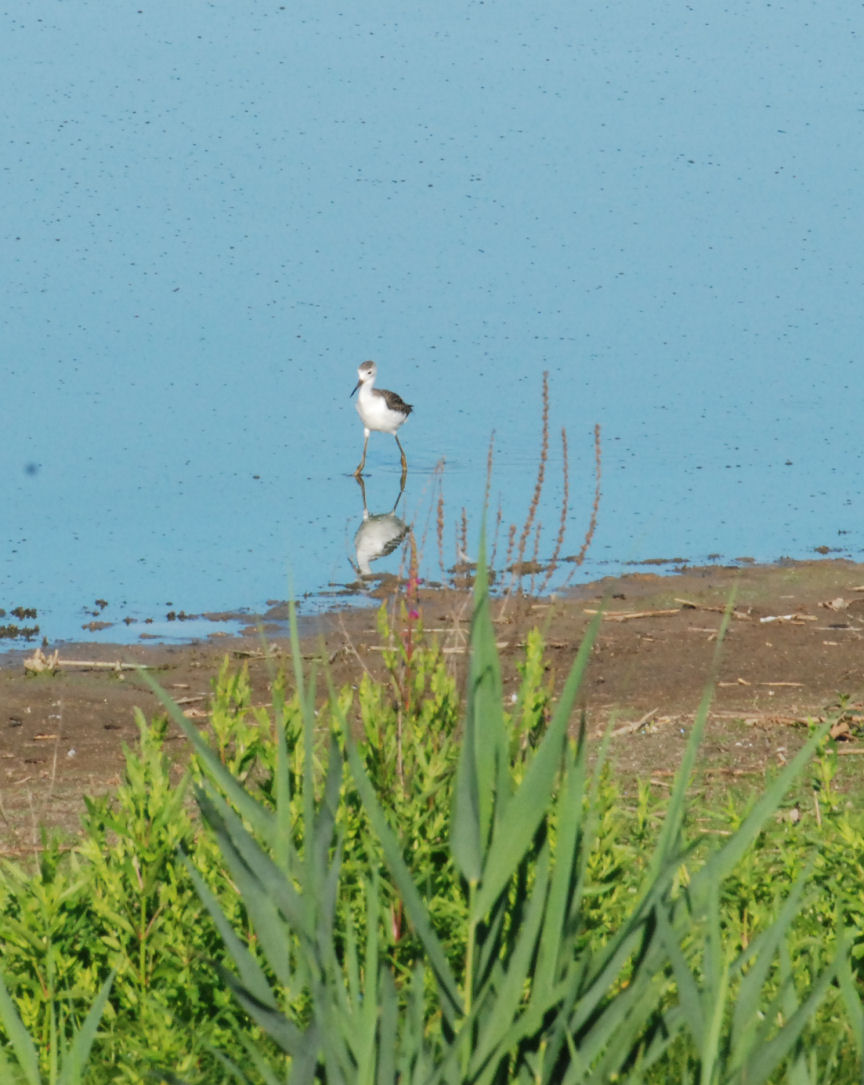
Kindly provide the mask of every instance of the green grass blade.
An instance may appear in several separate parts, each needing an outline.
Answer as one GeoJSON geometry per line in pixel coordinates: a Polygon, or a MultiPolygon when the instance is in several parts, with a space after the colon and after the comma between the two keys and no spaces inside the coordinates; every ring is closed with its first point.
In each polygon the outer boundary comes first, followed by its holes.
{"type": "Polygon", "coordinates": [[[663,1007],[666,978],[659,972],[648,978],[644,975],[637,975],[635,983],[628,986],[614,1001],[615,1017],[603,1018],[596,1031],[592,1029],[587,1041],[582,1040],[581,1047],[586,1056],[590,1055],[591,1071],[585,1079],[585,1085],[605,1085],[613,1081],[635,1082],[643,1080],[643,1073],[659,1060],[685,1026],[678,1006],[663,1007]],[[626,1065],[626,1078],[622,1077],[626,1065]]]}
{"type": "Polygon", "coordinates": [[[834,962],[821,973],[812,983],[808,996],[791,1015],[779,1031],[773,1037],[757,1047],[741,1072],[748,1085],[762,1085],[769,1080],[779,1066],[800,1039],[801,1034],[833,982],[838,968],[837,958],[834,962]]]}
{"type": "Polygon", "coordinates": [[[503,691],[500,663],[491,613],[484,536],[481,540],[474,590],[474,607],[471,626],[469,676],[466,707],[467,721],[464,741],[470,741],[474,747],[481,821],[481,839],[485,843],[490,837],[496,809],[504,805],[510,785],[508,748],[503,708],[503,691]]]}
{"type": "Polygon", "coordinates": [[[21,1071],[28,1085],[40,1085],[41,1079],[37,1050],[22,1020],[4,982],[0,976],[0,1018],[21,1071]]]}
{"type": "Polygon", "coordinates": [[[450,838],[453,859],[466,881],[475,885],[481,875],[484,855],[491,831],[495,804],[504,802],[509,783],[504,780],[508,763],[504,727],[500,665],[490,613],[484,544],[481,538],[481,552],[476,575],[471,632],[465,730],[455,780],[450,838]]]}
{"type": "Polygon", "coordinates": [[[521,1037],[519,1008],[529,984],[537,984],[533,974],[533,963],[541,929],[545,919],[549,873],[548,847],[545,847],[538,858],[535,871],[535,881],[527,908],[520,924],[516,944],[496,982],[492,982],[486,990],[478,993],[473,1010],[473,1018],[483,1018],[483,1025],[477,1029],[471,1060],[472,1080],[479,1082],[495,1080],[502,1057],[521,1037]]]}
{"type": "Polygon", "coordinates": [[[664,909],[660,908],[655,915],[660,937],[664,943],[678,992],[678,1000],[685,1021],[697,1048],[701,1048],[704,1041],[706,1026],[703,999],[696,980],[681,949],[679,937],[670,924],[664,909]]]}
{"type": "Polygon", "coordinates": [[[331,745],[324,785],[323,798],[317,806],[312,805],[311,819],[304,822],[306,838],[305,845],[305,867],[304,894],[309,899],[320,898],[314,907],[320,924],[325,919],[331,920],[336,908],[335,889],[341,864],[335,857],[341,856],[340,830],[337,826],[337,810],[342,782],[342,756],[336,754],[331,745]],[[321,907],[327,887],[333,883],[332,907],[321,907]]]}
{"type": "Polygon", "coordinates": [[[238,936],[224,914],[215,896],[199,872],[189,860],[184,857],[184,864],[202,902],[213,920],[229,954],[238,969],[240,982],[259,1003],[270,1005],[270,1009],[276,1009],[268,979],[262,968],[251,954],[245,944],[238,936]]]}
{"type": "Polygon", "coordinates": [[[705,894],[710,891],[711,886],[719,884],[730,874],[753,843],[764,825],[776,812],[784,796],[830,730],[831,720],[818,728],[793,758],[764,789],[750,812],[732,836],[708,858],[704,865],[695,872],[688,887],[688,896],[696,909],[700,908],[705,894]]]}
{"type": "MultiPolygon", "coordinates": [[[[401,1067],[397,1071],[397,1055],[399,1039],[399,1011],[398,998],[391,971],[387,970],[382,972],[380,994],[379,1052],[375,1085],[391,1085],[400,1080],[411,1080],[401,1067]]],[[[413,1037],[413,1042],[418,1043],[420,1037],[413,1037]]],[[[407,1030],[403,1029],[403,1036],[407,1030]]]]}
{"type": "Polygon", "coordinates": [[[579,1072],[569,1073],[564,1079],[600,1085],[620,1077],[621,1071],[643,1044],[647,1021],[654,1016],[654,1031],[664,1036],[673,1035],[681,1025],[676,1023],[676,1007],[660,1013],[661,1002],[666,982],[661,970],[643,967],[637,969],[626,986],[611,995],[608,987],[603,993],[603,999],[587,1017],[581,1003],[571,1005],[562,1013],[556,1031],[560,1034],[554,1048],[560,1047],[560,1035],[564,1034],[568,1047],[572,1046],[570,1061],[574,1068],[578,1065],[579,1072]]]}
{"type": "Polygon", "coordinates": [[[473,917],[475,921],[485,916],[512,877],[516,866],[521,860],[549,809],[567,740],[573,704],[584,674],[602,616],[597,615],[593,620],[581,642],[548,729],[529,764],[519,789],[510,799],[500,817],[483,866],[482,878],[474,904],[473,917]]]}
{"type": "Polygon", "coordinates": [[[575,752],[568,750],[565,754],[565,767],[557,801],[557,834],[554,863],[543,926],[541,932],[532,990],[549,988],[560,978],[566,925],[574,902],[582,892],[580,884],[584,872],[585,850],[590,847],[583,834],[583,807],[585,791],[585,747],[583,722],[575,752]]]}
{"type": "Polygon", "coordinates": [[[734,591],[730,595],[717,637],[711,669],[677,773],[666,809],[666,813],[649,870],[656,874],[663,867],[672,860],[680,849],[680,843],[687,793],[698,750],[703,736],[713,695],[724,640],[732,614],[734,599],[734,591]]]}
{"type": "Polygon", "coordinates": [[[345,978],[344,1005],[346,1009],[350,1007],[360,1007],[362,1002],[361,986],[361,971],[354,924],[350,920],[345,924],[344,939],[344,947],[342,953],[345,978]]]}
{"type": "MultiPolygon", "coordinates": [[[[629,915],[601,950],[597,951],[586,966],[575,968],[571,980],[573,991],[569,997],[574,1008],[569,1025],[572,1035],[577,1036],[598,1016],[609,1014],[610,1008],[605,1005],[610,990],[616,982],[631,958],[638,954],[640,963],[635,979],[644,982],[665,967],[667,959],[664,945],[656,934],[656,911],[668,907],[667,896],[675,874],[676,864],[671,865],[651,880],[641,899],[635,903],[629,915]]],[[[632,980],[624,995],[629,994],[636,983],[632,980]]],[[[612,1009],[623,998],[619,996],[613,1003],[612,1009]]]]}
{"type": "Polygon", "coordinates": [[[366,882],[366,937],[362,969],[360,968],[358,940],[349,921],[345,935],[344,963],[337,958],[334,939],[330,939],[326,976],[327,988],[322,994],[327,1010],[322,1016],[322,1034],[327,1037],[326,1051],[328,1069],[335,1067],[334,1080],[349,1080],[359,1085],[375,1085],[377,1063],[381,1053],[378,1026],[382,997],[379,951],[378,906],[380,889],[377,876],[373,874],[366,882]],[[349,980],[347,990],[343,977],[343,969],[354,977],[349,980]]]}
{"type": "Polygon", "coordinates": [[[297,694],[301,699],[301,704],[305,699],[303,695],[305,690],[305,680],[301,650],[296,607],[292,594],[289,603],[289,625],[292,663],[297,694]]]}
{"type": "Polygon", "coordinates": [[[287,872],[296,860],[293,847],[291,776],[286,731],[286,711],[283,700],[278,708],[274,697],[274,723],[276,750],[273,785],[275,805],[275,816],[273,828],[273,859],[281,869],[287,872]]]}
{"type": "Polygon", "coordinates": [[[732,1052],[748,1050],[755,1042],[759,1032],[768,1027],[768,1021],[760,1031],[760,1009],[763,991],[780,945],[788,936],[791,923],[798,911],[803,890],[812,868],[812,863],[794,883],[776,917],[769,927],[754,938],[744,954],[735,962],[734,971],[739,973],[746,965],[746,969],[740,982],[730,1028],[730,1048],[732,1052]]]}
{"type": "Polygon", "coordinates": [[[474,748],[474,744],[466,742],[463,746],[456,773],[453,796],[453,804],[450,822],[450,837],[451,853],[457,868],[466,881],[476,885],[481,875],[483,859],[482,825],[474,748]]]}
{"type": "Polygon", "coordinates": [[[228,969],[218,968],[219,974],[232,991],[237,1001],[250,1017],[260,1025],[285,1053],[300,1060],[314,1060],[319,1047],[320,1036],[314,1025],[302,1030],[285,1016],[278,1008],[274,1008],[271,999],[264,1003],[255,998],[228,969]]]}
{"type": "Polygon", "coordinates": [[[0,1049],[0,1081],[9,1085],[22,1085],[22,1083],[29,1083],[29,1078],[25,1077],[20,1069],[14,1065],[4,1054],[0,1049]]]}
{"type": "Polygon", "coordinates": [[[380,887],[377,872],[367,879],[366,890],[366,943],[363,969],[364,987],[361,998],[355,1005],[355,1015],[361,1043],[358,1047],[358,1064],[364,1081],[371,1085],[375,1083],[377,1061],[380,1054],[379,1018],[383,1016],[383,1004],[389,990],[382,982],[382,972],[379,956],[379,915],[380,887]]]}
{"type": "Polygon", "coordinates": [[[849,1018],[850,1029],[862,1069],[861,1079],[864,1083],[864,1005],[853,977],[850,962],[851,937],[848,932],[842,939],[843,944],[842,951],[838,953],[838,983],[849,1018]]]}
{"type": "Polygon", "coordinates": [[[216,836],[220,849],[246,907],[262,948],[280,983],[287,986],[291,983],[292,973],[289,944],[280,914],[299,937],[309,942],[315,940],[308,913],[311,909],[283,873],[245,829],[234,811],[223,802],[219,808],[202,792],[198,797],[203,815],[216,836]]]}
{"type": "Polygon", "coordinates": [[[141,677],[160,701],[173,721],[191,743],[206,772],[254,828],[255,832],[268,843],[272,841],[274,833],[274,815],[255,800],[222,762],[202,734],[184,715],[174,701],[147,671],[141,670],[141,677]]]}
{"type": "Polygon", "coordinates": [[[697,753],[703,737],[714,688],[710,686],[703,693],[685,749],[683,757],[676,774],[660,832],[649,867],[649,876],[658,874],[663,867],[675,860],[681,849],[681,836],[686,804],[686,798],[697,753]]]}
{"type": "Polygon", "coordinates": [[[440,942],[432,927],[426,906],[412,879],[411,873],[403,860],[399,843],[385,816],[350,734],[347,723],[343,720],[347,759],[360,797],[408,916],[425,950],[442,995],[441,1008],[451,1026],[463,1012],[459,990],[440,942]]]}
{"type": "Polygon", "coordinates": [[[62,1066],[56,1085],[72,1085],[85,1080],[85,1072],[90,1053],[110,994],[115,975],[113,970],[101,987],[84,1021],[74,1036],[71,1043],[63,1055],[62,1066]]]}
{"type": "MultiPolygon", "coordinates": [[[[262,1085],[285,1085],[286,1080],[284,1076],[280,1078],[265,1061],[261,1054],[247,1038],[241,1036],[239,1040],[243,1047],[247,1064],[252,1066],[258,1075],[262,1085]]],[[[218,1062],[224,1073],[223,1083],[227,1083],[230,1079],[238,1085],[250,1085],[250,1076],[222,1051],[211,1049],[210,1054],[218,1062]]],[[[171,1075],[165,1075],[169,1085],[181,1085],[180,1080],[171,1075]]]]}
{"type": "Polygon", "coordinates": [[[707,1029],[701,1041],[701,1076],[704,1081],[709,1082],[715,1080],[715,1068],[722,1066],[723,1056],[721,1039],[729,991],[729,972],[726,952],[722,940],[718,887],[715,885],[709,904],[708,928],[703,955],[703,989],[701,996],[707,1029]]]}

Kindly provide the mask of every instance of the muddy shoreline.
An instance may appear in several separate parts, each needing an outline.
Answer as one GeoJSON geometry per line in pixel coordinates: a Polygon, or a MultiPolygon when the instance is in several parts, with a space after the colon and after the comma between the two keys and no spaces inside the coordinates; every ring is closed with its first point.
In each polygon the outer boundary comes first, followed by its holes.
{"type": "MultiPolygon", "coordinates": [[[[857,748],[864,684],[864,565],[844,560],[819,560],[763,566],[689,568],[676,574],[632,573],[587,584],[556,600],[521,597],[493,601],[506,693],[515,690],[525,634],[535,624],[545,630],[552,680],[562,681],[593,613],[602,606],[605,613],[581,695],[592,735],[600,735],[610,721],[616,734],[613,755],[622,772],[659,779],[674,768],[713,665],[718,632],[730,598],[734,608],[717,667],[704,759],[724,773],[753,774],[788,758],[806,734],[805,720],[826,717],[843,699],[850,749],[857,748]]],[[[105,792],[118,784],[123,770],[122,748],[136,741],[135,707],[150,717],[161,708],[135,665],[145,665],[190,718],[206,723],[211,683],[225,657],[249,667],[255,698],[266,701],[273,668],[287,662],[290,645],[283,631],[238,637],[219,636],[186,645],[141,642],[124,646],[83,642],[59,645],[57,667],[33,675],[23,665],[34,646],[4,651],[0,657],[0,813],[6,825],[7,854],[35,845],[42,824],[75,831],[84,795],[105,792]]],[[[303,656],[329,667],[336,685],[354,684],[364,669],[380,674],[382,664],[375,609],[348,608],[303,620],[303,656]]],[[[463,675],[471,608],[470,592],[420,588],[419,607],[425,629],[441,643],[454,670],[463,675]]],[[[42,650],[50,661],[54,648],[49,644],[42,650]]]]}

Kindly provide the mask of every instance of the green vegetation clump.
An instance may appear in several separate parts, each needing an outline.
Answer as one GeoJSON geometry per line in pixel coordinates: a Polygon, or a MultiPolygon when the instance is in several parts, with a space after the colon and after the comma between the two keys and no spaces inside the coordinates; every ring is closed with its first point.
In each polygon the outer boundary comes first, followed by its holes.
{"type": "Polygon", "coordinates": [[[482,571],[471,632],[468,688],[462,696],[416,611],[405,609],[391,625],[381,609],[387,681],[316,694],[316,681],[295,658],[293,676],[274,675],[271,705],[252,707],[247,673],[224,666],[215,684],[210,728],[202,734],[166,699],[167,713],[190,739],[191,755],[180,770],[166,756],[167,720],[140,721],[140,744],[127,752],[124,781],[112,795],[87,801],[81,838],[66,846],[47,838],[33,869],[6,862],[0,874],[0,1080],[12,1082],[223,1082],[432,1083],[747,1082],[860,1082],[864,1023],[864,816],[833,788],[835,762],[823,728],[814,732],[800,754],[739,811],[692,806],[688,785],[709,703],[702,704],[676,784],[663,798],[644,785],[628,796],[587,737],[572,709],[594,634],[588,633],[559,699],[553,698],[539,632],[527,638],[518,699],[506,707],[482,571]],[[819,797],[820,825],[810,830],[776,812],[808,764],[819,797]],[[699,831],[709,813],[714,833],[699,831]]]}

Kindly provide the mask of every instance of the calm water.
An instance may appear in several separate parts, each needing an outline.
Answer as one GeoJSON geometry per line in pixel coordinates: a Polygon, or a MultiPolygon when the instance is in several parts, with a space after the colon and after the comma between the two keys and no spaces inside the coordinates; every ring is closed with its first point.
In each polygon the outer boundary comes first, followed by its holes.
{"type": "MultiPolygon", "coordinates": [[[[721,10],[672,3],[454,2],[431,5],[249,2],[30,0],[0,14],[4,124],[2,227],[3,446],[0,607],[33,606],[49,640],[75,637],[94,613],[117,624],[98,636],[121,641],[145,631],[185,636],[215,627],[164,623],[167,611],[261,610],[294,591],[309,609],[350,581],[364,501],[352,476],[363,433],[349,396],[360,360],[376,359],[382,384],[416,405],[401,434],[411,469],[397,512],[423,539],[424,575],[439,577],[435,503],[444,494],[446,564],[455,560],[459,509],[470,510],[469,552],[475,545],[489,439],[496,432],[492,505],[520,526],[529,504],[540,444],[541,372],[550,371],[552,449],[542,504],[543,554],[552,553],[562,495],[561,426],[569,435],[571,508],[565,554],[579,550],[593,499],[593,424],[603,429],[603,495],[596,536],[581,580],[651,558],[809,557],[819,545],[862,558],[861,457],[864,126],[859,2],[730,3],[721,10]]],[[[398,451],[388,435],[371,437],[366,492],[369,513],[389,513],[398,495],[398,451]]],[[[399,549],[371,569],[398,571],[399,549]]]]}

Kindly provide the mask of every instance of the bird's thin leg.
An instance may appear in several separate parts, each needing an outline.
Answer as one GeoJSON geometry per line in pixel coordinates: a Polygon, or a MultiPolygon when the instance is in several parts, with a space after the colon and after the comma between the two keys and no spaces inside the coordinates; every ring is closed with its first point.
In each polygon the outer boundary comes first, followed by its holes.
{"type": "Polygon", "coordinates": [[[370,516],[369,515],[366,496],[365,485],[362,475],[356,474],[355,478],[361,490],[363,505],[363,518],[365,522],[370,516]]]}
{"type": "Polygon", "coordinates": [[[398,436],[394,432],[394,437],[399,448],[401,456],[401,464],[403,476],[407,473],[407,461],[405,453],[398,436]]]}
{"type": "Polygon", "coordinates": [[[364,468],[367,450],[369,436],[369,432],[366,430],[363,451],[361,461],[354,473],[354,476],[359,478],[364,468]]]}

